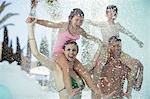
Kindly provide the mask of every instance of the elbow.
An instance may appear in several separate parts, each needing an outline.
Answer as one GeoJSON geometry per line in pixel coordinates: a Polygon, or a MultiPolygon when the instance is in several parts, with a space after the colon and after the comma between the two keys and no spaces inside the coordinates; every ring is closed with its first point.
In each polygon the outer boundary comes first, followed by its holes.
{"type": "Polygon", "coordinates": [[[38,57],[39,54],[38,49],[36,45],[36,43],[34,39],[30,39],[32,40],[29,40],[30,48],[31,46],[31,51],[33,55],[33,56],[38,57]]]}
{"type": "Polygon", "coordinates": [[[38,52],[32,51],[33,56],[37,57],[38,56],[38,52]]]}
{"type": "Polygon", "coordinates": [[[36,50],[31,48],[31,53],[32,51],[33,56],[37,58],[39,56],[39,52],[36,50]]]}

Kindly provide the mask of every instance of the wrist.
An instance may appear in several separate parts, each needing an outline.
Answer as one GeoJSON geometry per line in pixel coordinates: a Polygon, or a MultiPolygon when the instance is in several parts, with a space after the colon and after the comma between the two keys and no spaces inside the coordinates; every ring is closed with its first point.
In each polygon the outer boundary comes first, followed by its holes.
{"type": "Polygon", "coordinates": [[[38,19],[36,17],[34,21],[33,22],[33,23],[37,23],[38,21],[38,19]]]}

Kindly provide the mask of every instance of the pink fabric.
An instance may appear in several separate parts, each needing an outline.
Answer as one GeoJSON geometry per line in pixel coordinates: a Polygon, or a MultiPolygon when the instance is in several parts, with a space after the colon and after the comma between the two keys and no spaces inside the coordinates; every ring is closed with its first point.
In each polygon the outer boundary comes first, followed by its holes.
{"type": "Polygon", "coordinates": [[[54,53],[62,53],[63,51],[63,47],[66,41],[70,40],[74,40],[75,41],[79,39],[80,37],[80,35],[71,35],[70,33],[66,32],[61,32],[63,33],[59,33],[58,36],[58,37],[54,45],[53,52],[54,53]]]}

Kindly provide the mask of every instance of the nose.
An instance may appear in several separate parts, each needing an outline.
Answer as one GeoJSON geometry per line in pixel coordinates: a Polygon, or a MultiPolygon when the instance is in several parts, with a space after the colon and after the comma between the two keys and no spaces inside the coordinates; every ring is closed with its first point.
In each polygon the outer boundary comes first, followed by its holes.
{"type": "Polygon", "coordinates": [[[72,51],[69,53],[73,56],[74,56],[78,53],[76,51],[72,51]]]}
{"type": "Polygon", "coordinates": [[[73,51],[71,50],[68,52],[71,54],[73,54],[73,51]]]}

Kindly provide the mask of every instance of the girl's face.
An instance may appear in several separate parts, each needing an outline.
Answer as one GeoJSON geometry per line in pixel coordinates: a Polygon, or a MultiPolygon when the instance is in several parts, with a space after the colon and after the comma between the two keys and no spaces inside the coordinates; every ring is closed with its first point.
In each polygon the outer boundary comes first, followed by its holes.
{"type": "Polygon", "coordinates": [[[71,20],[71,23],[73,27],[80,27],[83,23],[84,18],[80,16],[75,15],[71,20]]]}
{"type": "Polygon", "coordinates": [[[117,12],[113,9],[107,9],[106,14],[106,15],[109,20],[113,19],[114,21],[117,17],[117,12]]]}
{"type": "Polygon", "coordinates": [[[77,52],[78,54],[78,49],[76,45],[74,44],[69,44],[65,46],[64,53],[68,61],[74,61],[76,58],[77,52]]]}

